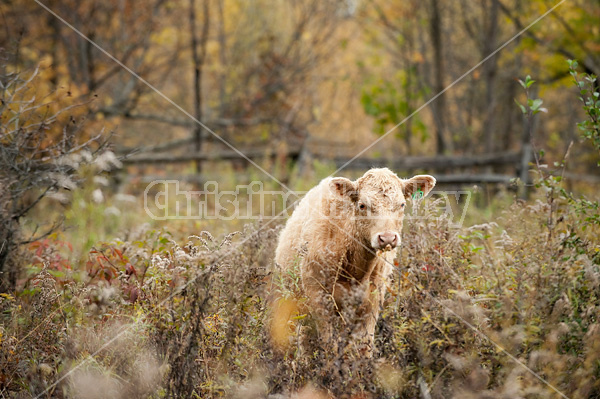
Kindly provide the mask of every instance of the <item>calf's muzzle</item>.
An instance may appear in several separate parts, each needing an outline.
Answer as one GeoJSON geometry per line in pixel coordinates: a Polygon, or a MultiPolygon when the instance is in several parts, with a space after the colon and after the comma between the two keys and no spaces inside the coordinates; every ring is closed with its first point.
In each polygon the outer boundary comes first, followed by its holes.
{"type": "Polygon", "coordinates": [[[376,249],[381,249],[385,248],[389,245],[393,248],[397,247],[400,241],[398,233],[390,231],[385,231],[387,232],[378,233],[376,243],[376,249]]]}

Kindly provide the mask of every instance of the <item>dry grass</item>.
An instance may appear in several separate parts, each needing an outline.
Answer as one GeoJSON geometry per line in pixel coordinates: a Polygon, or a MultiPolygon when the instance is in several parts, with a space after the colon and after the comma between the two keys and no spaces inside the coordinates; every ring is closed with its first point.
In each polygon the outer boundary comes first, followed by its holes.
{"type": "MultiPolygon", "coordinates": [[[[558,196],[551,201],[515,202],[491,223],[457,230],[449,227],[448,219],[432,217],[436,205],[425,201],[417,211],[426,217],[407,223],[395,279],[388,289],[386,305],[377,327],[375,356],[371,359],[360,356],[351,345],[334,354],[323,350],[303,301],[297,275],[275,276],[272,266],[278,228],[249,225],[241,232],[218,241],[205,231],[178,244],[169,233],[143,228],[130,232],[127,239],[95,244],[86,262],[67,263],[64,246],[52,241],[36,252],[38,268],[22,284],[17,296],[1,296],[0,391],[4,397],[173,397],[306,398],[310,397],[397,398],[560,398],[548,383],[571,399],[600,397],[600,327],[598,323],[600,277],[597,235],[593,204],[558,196]]],[[[350,325],[340,335],[349,335],[350,325]]]]}

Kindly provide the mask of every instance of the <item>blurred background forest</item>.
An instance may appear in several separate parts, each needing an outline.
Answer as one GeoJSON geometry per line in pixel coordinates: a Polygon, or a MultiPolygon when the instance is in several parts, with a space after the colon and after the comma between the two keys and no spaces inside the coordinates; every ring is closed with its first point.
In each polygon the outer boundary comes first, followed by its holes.
{"type": "MultiPolygon", "coordinates": [[[[113,131],[114,152],[124,157],[128,178],[173,174],[190,177],[195,168],[205,174],[197,180],[215,179],[224,165],[201,161],[218,158],[231,160],[237,171],[247,168],[248,162],[163,97],[169,98],[212,131],[287,182],[290,163],[311,164],[312,160],[342,164],[389,130],[394,130],[360,157],[381,160],[380,164],[410,156],[454,156],[489,156],[490,164],[483,171],[503,175],[520,161],[510,156],[529,140],[523,116],[514,101],[525,96],[516,80],[530,74],[537,82],[534,95],[543,98],[548,114],[533,121],[534,145],[546,151],[548,163],[563,157],[570,142],[575,141],[567,171],[574,178],[593,174],[598,155],[580,146],[576,123],[582,116],[565,59],[578,59],[584,72],[598,74],[600,67],[599,3],[569,0],[514,40],[421,111],[412,113],[549,9],[555,2],[540,0],[525,2],[501,0],[443,2],[434,0],[390,2],[376,0],[302,1],[257,1],[193,0],[183,3],[158,0],[141,5],[125,1],[95,2],[47,2],[49,8],[73,27],[69,27],[36,3],[11,1],[2,5],[4,62],[7,71],[30,71],[41,66],[37,89],[41,93],[57,93],[63,101],[86,104],[72,117],[86,120],[87,132],[113,131]],[[134,76],[71,29],[75,28],[142,78],[134,76]]],[[[470,162],[456,165],[439,161],[433,173],[474,173],[470,162]]],[[[365,170],[375,160],[348,164],[365,170]]]]}
{"type": "Polygon", "coordinates": [[[121,398],[129,397],[352,398],[596,398],[600,397],[600,207],[598,200],[600,149],[600,94],[594,76],[600,73],[600,0],[190,0],[106,1],[4,0],[0,9],[0,397],[121,398]],[[404,178],[421,172],[435,175],[440,189],[469,191],[474,195],[462,228],[439,216],[440,199],[427,198],[413,208],[428,217],[405,223],[404,241],[376,335],[375,357],[370,360],[350,352],[324,353],[311,331],[311,315],[304,309],[297,275],[274,276],[271,266],[281,220],[152,220],[144,210],[144,189],[156,179],[177,179],[183,188],[199,190],[206,181],[217,181],[221,190],[259,180],[267,190],[307,190],[328,174],[356,177],[372,166],[388,166],[404,178]],[[275,311],[268,306],[274,295],[284,299],[275,311]]]}

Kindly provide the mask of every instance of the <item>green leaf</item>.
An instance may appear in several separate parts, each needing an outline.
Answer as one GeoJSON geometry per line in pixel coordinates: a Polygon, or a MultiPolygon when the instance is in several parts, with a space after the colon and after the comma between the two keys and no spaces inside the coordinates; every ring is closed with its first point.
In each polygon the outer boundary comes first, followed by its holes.
{"type": "Polygon", "coordinates": [[[527,109],[517,100],[516,99],[514,100],[517,105],[518,105],[524,115],[525,114],[527,113],[527,109]]]}
{"type": "Polygon", "coordinates": [[[571,69],[576,69],[578,66],[578,62],[575,60],[567,59],[566,61],[570,68],[571,69]]]}
{"type": "Polygon", "coordinates": [[[538,111],[543,102],[541,99],[536,99],[532,101],[531,108],[534,111],[538,111]]]}
{"type": "Polygon", "coordinates": [[[535,80],[532,80],[530,75],[527,75],[525,82],[526,86],[526,88],[528,88],[535,83],[535,80]]]}

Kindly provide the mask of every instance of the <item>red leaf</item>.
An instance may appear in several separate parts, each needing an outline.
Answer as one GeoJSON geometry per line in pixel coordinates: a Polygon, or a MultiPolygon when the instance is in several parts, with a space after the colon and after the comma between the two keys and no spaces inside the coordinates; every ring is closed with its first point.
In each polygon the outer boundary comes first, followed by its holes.
{"type": "Polygon", "coordinates": [[[128,262],[125,266],[126,274],[129,275],[137,275],[136,269],[129,263],[128,262]]]}
{"type": "Polygon", "coordinates": [[[137,287],[131,287],[131,289],[129,291],[129,300],[131,303],[135,303],[139,296],[139,291],[137,287]]]}
{"type": "Polygon", "coordinates": [[[115,248],[113,248],[113,253],[115,253],[123,262],[124,260],[124,259],[122,255],[121,251],[115,248]]]}

